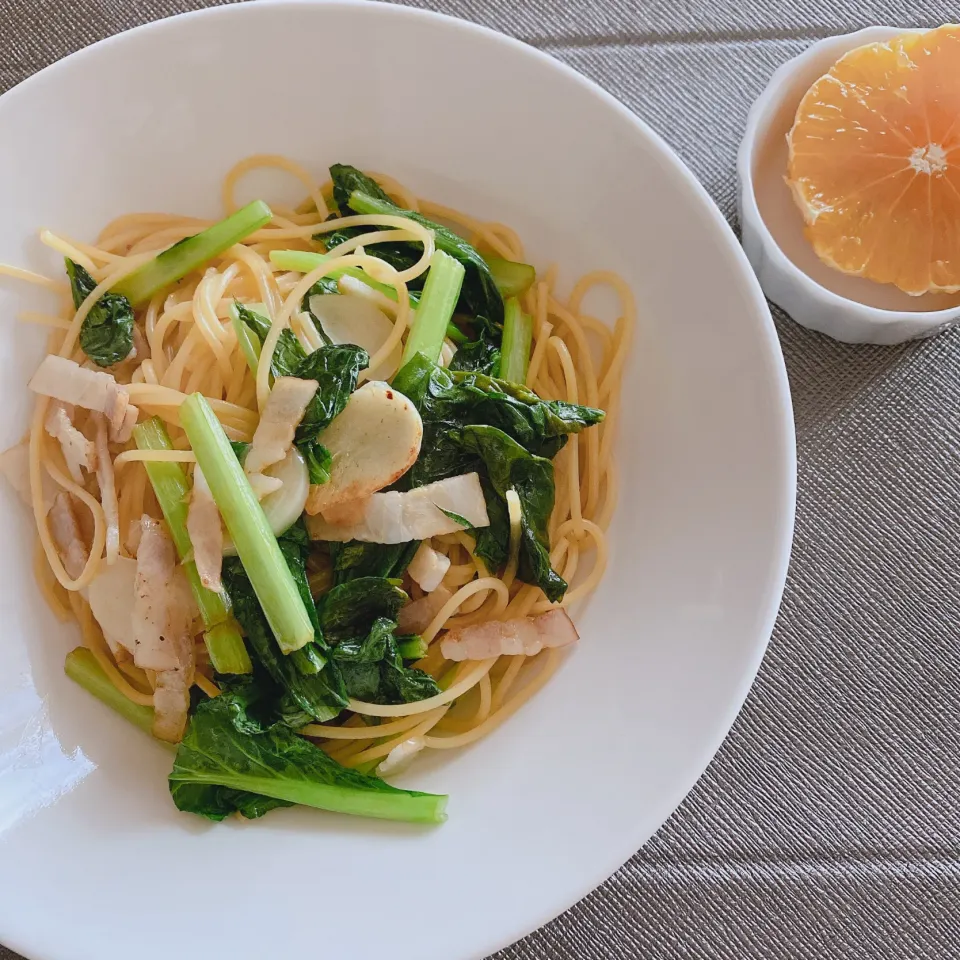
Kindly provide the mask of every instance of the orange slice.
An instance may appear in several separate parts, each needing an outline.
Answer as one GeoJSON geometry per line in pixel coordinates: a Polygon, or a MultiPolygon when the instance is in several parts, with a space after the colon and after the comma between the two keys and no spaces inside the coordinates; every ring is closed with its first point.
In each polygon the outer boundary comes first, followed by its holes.
{"type": "Polygon", "coordinates": [[[788,183],[807,223],[806,234],[820,258],[840,271],[894,285],[911,295],[960,291],[960,26],[946,26],[922,33],[910,33],[850,51],[811,87],[801,102],[789,139],[788,183]]]}

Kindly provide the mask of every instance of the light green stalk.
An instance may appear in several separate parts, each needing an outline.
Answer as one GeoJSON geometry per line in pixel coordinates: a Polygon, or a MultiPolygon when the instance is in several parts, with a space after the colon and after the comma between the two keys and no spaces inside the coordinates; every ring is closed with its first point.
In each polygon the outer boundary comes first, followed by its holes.
{"type": "Polygon", "coordinates": [[[511,298],[506,301],[501,352],[501,362],[499,375],[501,379],[520,384],[525,384],[529,362],[532,339],[532,318],[522,312],[518,298],[511,298]]]}
{"type": "Polygon", "coordinates": [[[221,221],[195,235],[180,241],[158,255],[118,282],[112,292],[126,296],[135,307],[144,303],[155,294],[222,253],[268,223],[272,218],[272,212],[266,203],[257,199],[221,221]]]}
{"type": "Polygon", "coordinates": [[[314,638],[314,630],[303,601],[267,519],[220,424],[205,398],[195,392],[183,402],[179,409],[181,422],[245,570],[282,652],[287,654],[302,647],[314,638]]]}
{"type": "Polygon", "coordinates": [[[401,367],[419,352],[435,363],[438,361],[448,325],[452,317],[459,296],[465,273],[463,265],[457,260],[440,250],[436,250],[432,256],[419,307],[406,341],[401,362],[401,367]]]}

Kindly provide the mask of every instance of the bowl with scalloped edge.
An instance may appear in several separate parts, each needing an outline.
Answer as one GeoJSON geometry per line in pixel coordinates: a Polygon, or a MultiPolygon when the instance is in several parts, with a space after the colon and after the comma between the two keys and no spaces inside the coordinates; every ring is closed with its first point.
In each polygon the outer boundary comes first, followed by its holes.
{"type": "MultiPolygon", "coordinates": [[[[218,215],[220,178],[237,159],[259,151],[288,155],[318,173],[335,160],[388,172],[423,196],[515,227],[538,268],[556,262],[562,284],[595,267],[620,271],[637,295],[641,324],[626,370],[617,452],[622,493],[611,529],[609,570],[591,600],[575,614],[582,639],[544,689],[488,738],[410,769],[397,783],[450,795],[448,822],[435,828],[349,819],[306,809],[279,810],[260,821],[210,824],[174,810],[165,785],[171,755],[64,678],[63,657],[79,641],[74,627],[55,621],[32,579],[33,524],[13,495],[0,495],[0,590],[6,633],[0,648],[0,942],[36,960],[228,956],[239,960],[313,952],[362,960],[465,960],[484,956],[549,920],[605,879],[653,834],[697,781],[731,725],[755,676],[776,616],[789,555],[794,505],[794,449],[790,402],[781,354],[765,301],[732,232],[699,184],[656,135],[611,96],[544,54],[477,26],[402,7],[342,1],[326,3],[282,2],[225,6],[154,23],[93,46],[46,69],[0,99],[0,260],[54,273],[59,264],[35,239],[42,225],[85,240],[118,214],[145,209],[218,215]]],[[[25,383],[42,353],[42,332],[18,325],[0,345],[3,447],[21,438],[31,406],[25,383]]],[[[1,281],[3,314],[43,305],[46,294],[1,281]]]]}

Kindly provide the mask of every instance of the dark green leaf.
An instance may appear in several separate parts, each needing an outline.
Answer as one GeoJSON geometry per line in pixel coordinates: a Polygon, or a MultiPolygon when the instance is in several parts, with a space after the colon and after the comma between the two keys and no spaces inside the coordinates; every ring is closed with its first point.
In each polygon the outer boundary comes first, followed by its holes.
{"type": "Polygon", "coordinates": [[[304,349],[291,329],[285,327],[280,333],[271,360],[271,373],[275,379],[280,377],[293,376],[298,376],[297,371],[307,356],[304,349]]]}
{"type": "Polygon", "coordinates": [[[453,438],[457,429],[474,424],[495,426],[506,433],[532,454],[552,458],[565,441],[566,435],[602,421],[604,412],[592,408],[553,401],[544,401],[527,388],[478,373],[446,370],[418,354],[401,369],[393,380],[393,386],[411,400],[420,412],[424,425],[424,435],[419,458],[404,479],[413,487],[467,472],[470,467],[470,459],[453,438]]]}
{"type": "Polygon", "coordinates": [[[399,579],[407,569],[420,544],[420,540],[397,544],[380,544],[357,541],[350,541],[343,543],[330,542],[327,546],[333,565],[335,583],[339,584],[362,577],[380,577],[390,579],[399,579]]]}
{"type": "Polygon", "coordinates": [[[500,349],[490,340],[482,336],[480,339],[466,343],[459,347],[453,357],[449,366],[449,370],[478,372],[494,376],[498,374],[500,363],[500,349]]]}
{"type": "Polygon", "coordinates": [[[384,617],[379,617],[374,621],[367,636],[357,639],[344,640],[333,650],[333,655],[339,662],[364,663],[378,663],[386,657],[389,642],[393,639],[393,632],[396,628],[396,623],[384,617]]]}
{"type": "Polygon", "coordinates": [[[315,441],[320,432],[342,411],[356,386],[360,371],[367,367],[370,359],[367,351],[357,345],[346,344],[334,346],[324,346],[301,359],[296,366],[293,375],[318,382],[318,390],[308,406],[296,432],[296,440],[298,444],[315,441]]]}
{"type": "Polygon", "coordinates": [[[308,532],[303,522],[301,521],[291,526],[282,535],[280,540],[296,544],[305,552],[309,551],[311,544],[311,540],[308,532]]]}
{"type": "Polygon", "coordinates": [[[368,635],[375,621],[379,618],[395,620],[400,608],[409,600],[408,595],[391,580],[379,577],[361,577],[335,586],[318,601],[317,610],[323,635],[331,645],[368,635]]]}
{"type": "MultiPolygon", "coordinates": [[[[123,361],[130,353],[133,347],[134,312],[130,301],[122,295],[107,292],[98,299],[82,322],[79,341],[81,347],[88,357],[101,367],[107,367],[123,361]]],[[[77,309],[96,287],[97,283],[84,268],[70,259],[66,259],[65,264],[71,287],[74,305],[77,309]]]]}
{"type": "Polygon", "coordinates": [[[333,185],[333,199],[341,212],[348,208],[350,195],[355,191],[361,191],[374,198],[381,201],[392,203],[391,199],[375,180],[353,166],[338,163],[332,165],[329,170],[333,185]]]}
{"type": "Polygon", "coordinates": [[[470,532],[475,530],[475,528],[470,522],[460,515],[452,511],[450,511],[442,507],[438,508],[450,519],[461,526],[463,530],[470,532]]]}
{"type": "Polygon", "coordinates": [[[247,713],[248,703],[240,693],[228,691],[199,705],[192,717],[178,751],[169,779],[171,793],[178,808],[218,820],[236,808],[248,816],[258,816],[277,805],[266,798],[273,798],[282,804],[301,803],[337,812],[419,822],[440,822],[444,815],[445,797],[395,789],[378,779],[341,766],[313,744],[282,726],[264,727],[247,713]],[[220,791],[201,789],[220,786],[220,791]]]}
{"type": "Polygon", "coordinates": [[[309,298],[316,295],[340,295],[339,283],[337,278],[329,275],[319,278],[309,289],[302,299],[302,309],[309,309],[309,298]]]}
{"type": "Polygon", "coordinates": [[[209,784],[178,781],[170,781],[171,795],[177,808],[184,812],[191,812],[219,822],[232,813],[238,812],[247,819],[257,819],[273,809],[295,805],[291,801],[279,800],[247,792],[209,784]]]}
{"type": "Polygon", "coordinates": [[[230,441],[231,446],[238,460],[242,465],[251,445],[249,442],[239,441],[230,441]]]}
{"type": "MultiPolygon", "coordinates": [[[[505,496],[508,489],[514,489],[519,497],[522,513],[518,576],[522,581],[540,586],[548,599],[555,602],[562,599],[568,585],[550,566],[549,553],[548,522],[554,505],[555,493],[553,466],[549,460],[533,455],[504,432],[494,427],[471,425],[464,428],[459,439],[464,448],[478,456],[484,464],[486,476],[497,497],[504,505],[477,539],[477,553],[495,555],[497,566],[504,560],[509,541],[509,524],[506,518],[505,496]]],[[[491,508],[491,499],[488,495],[488,514],[491,508]]]]}
{"type": "MultiPolygon", "coordinates": [[[[304,674],[298,667],[296,661],[281,653],[240,561],[236,558],[227,558],[223,565],[223,582],[232,602],[234,613],[246,636],[249,648],[257,664],[262,667],[278,689],[273,708],[285,724],[297,728],[310,720],[325,721],[337,716],[347,703],[347,695],[335,663],[329,663],[317,674],[304,674]]],[[[303,548],[289,540],[281,538],[281,548],[313,620],[317,613],[298,557],[303,548]]],[[[315,641],[322,653],[323,633],[317,630],[315,641]]]]}
{"type": "MultiPolygon", "coordinates": [[[[415,212],[399,208],[373,180],[354,167],[342,164],[335,164],[329,169],[334,186],[334,199],[344,217],[356,212],[365,213],[378,212],[411,219],[434,231],[437,248],[454,257],[464,265],[466,272],[457,311],[473,318],[486,318],[492,329],[497,329],[502,325],[504,313],[503,299],[486,262],[468,242],[447,228],[415,212]]],[[[376,255],[400,269],[406,269],[418,260],[422,253],[421,245],[414,243],[376,244],[376,255]]],[[[329,249],[334,246],[333,239],[321,236],[329,249]]]]}
{"type": "Polygon", "coordinates": [[[381,683],[381,671],[379,663],[349,662],[339,664],[346,690],[351,698],[364,702],[378,702],[381,683]]]}
{"type": "Polygon", "coordinates": [[[404,666],[402,655],[395,634],[396,622],[382,617],[374,621],[366,637],[344,641],[332,649],[331,654],[339,662],[348,692],[353,698],[369,702],[393,704],[416,701],[438,695],[441,691],[435,680],[423,671],[404,666]]]}
{"type": "Polygon", "coordinates": [[[238,301],[234,301],[240,319],[251,331],[258,339],[262,345],[268,334],[270,329],[270,324],[267,319],[257,312],[250,309],[238,301]]]}
{"type": "MultiPolygon", "coordinates": [[[[286,328],[281,331],[271,361],[271,373],[274,378],[285,376],[297,376],[296,370],[298,366],[306,357],[306,353],[296,336],[291,329],[286,328]]],[[[265,317],[237,302],[236,307],[240,318],[257,338],[262,346],[270,330],[270,324],[265,317]]]]}
{"type": "Polygon", "coordinates": [[[306,460],[311,484],[321,485],[329,482],[332,465],[332,456],[329,450],[322,444],[317,441],[304,441],[297,445],[306,460]]]}
{"type": "Polygon", "coordinates": [[[400,654],[394,644],[390,654],[381,665],[381,696],[383,702],[391,704],[415,702],[439,695],[441,691],[435,679],[422,670],[404,666],[400,654]]]}

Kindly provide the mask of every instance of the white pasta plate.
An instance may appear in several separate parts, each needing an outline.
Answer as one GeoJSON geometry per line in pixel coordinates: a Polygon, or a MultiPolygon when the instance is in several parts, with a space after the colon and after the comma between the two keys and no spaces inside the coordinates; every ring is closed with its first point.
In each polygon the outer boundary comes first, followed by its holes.
{"type": "MultiPolygon", "coordinates": [[[[789,557],[795,497],[794,435],[786,374],[765,300],[732,232],[701,186],[661,140],[614,98],[541,52],[476,26],[401,6],[339,1],[241,4],[175,17],[107,40],[55,64],[0,98],[0,261],[59,277],[63,263],[36,239],[40,226],[86,241],[123,212],[168,210],[212,219],[220,215],[220,179],[242,156],[267,152],[290,156],[317,176],[338,160],[389,173],[423,197],[514,227],[538,271],[555,264],[561,289],[588,270],[616,270],[633,290],[638,304],[637,332],[626,361],[615,451],[620,473],[620,495],[609,533],[609,566],[595,593],[573,613],[581,636],[544,687],[490,735],[462,750],[438,751],[394,779],[400,786],[450,795],[447,822],[431,827],[351,818],[304,808],[275,811],[261,821],[210,823],[175,810],[166,787],[171,755],[63,676],[64,655],[80,641],[75,625],[58,622],[42,600],[33,573],[36,535],[32,520],[7,489],[0,498],[0,595],[5,629],[0,651],[0,942],[36,960],[320,955],[358,960],[465,960],[484,957],[553,918],[608,877],[656,831],[696,783],[734,721],[756,674],[777,614],[789,557]]],[[[13,320],[19,312],[51,310],[51,293],[3,276],[0,280],[2,448],[23,437],[33,402],[26,385],[44,350],[44,330],[13,320]]],[[[246,195],[278,199],[290,183],[259,174],[242,183],[246,195]]],[[[613,324],[611,305],[600,295],[586,303],[591,313],[613,324]]]]}

